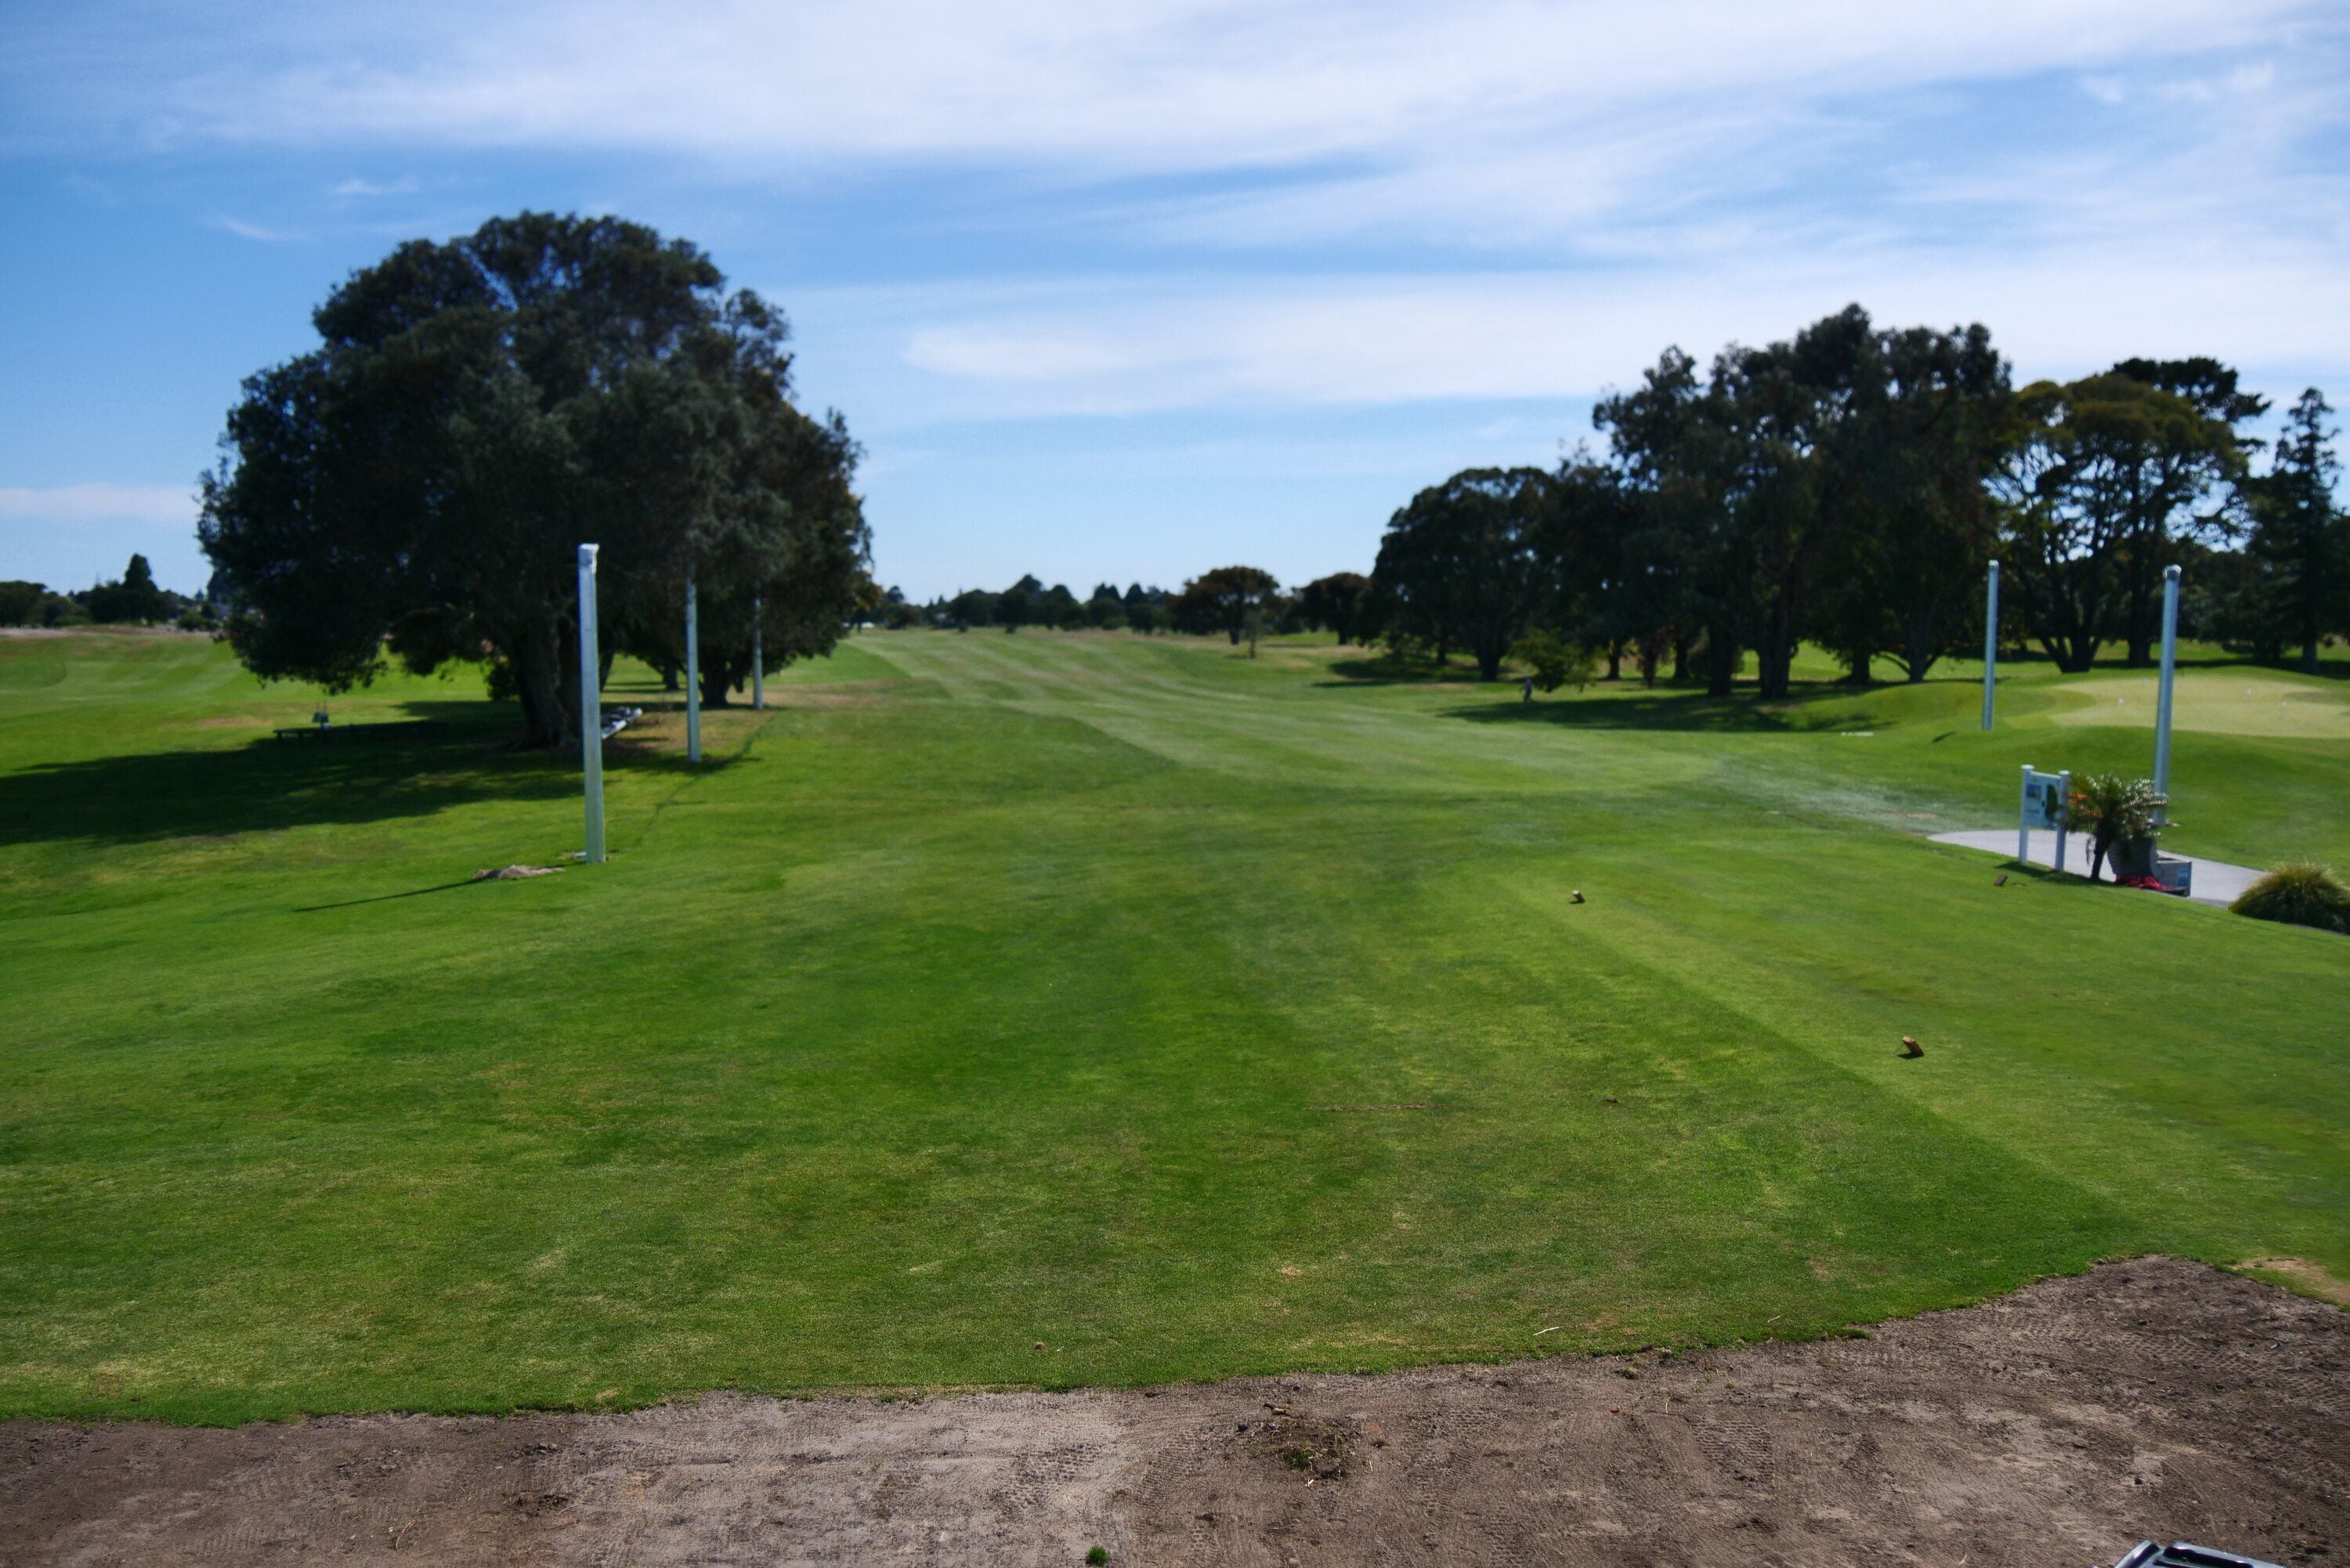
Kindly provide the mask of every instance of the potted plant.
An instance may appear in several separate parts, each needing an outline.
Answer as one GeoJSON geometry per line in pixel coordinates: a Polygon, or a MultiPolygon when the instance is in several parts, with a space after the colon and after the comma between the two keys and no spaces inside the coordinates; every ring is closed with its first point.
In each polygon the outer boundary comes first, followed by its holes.
{"type": "Polygon", "coordinates": [[[2109,861],[2118,879],[2153,877],[2156,840],[2162,829],[2158,815],[2168,798],[2157,793],[2148,780],[2127,780],[2116,774],[2090,774],[2076,782],[2067,805],[2069,829],[2087,835],[2092,846],[2091,880],[2098,881],[2100,868],[2109,861]]]}

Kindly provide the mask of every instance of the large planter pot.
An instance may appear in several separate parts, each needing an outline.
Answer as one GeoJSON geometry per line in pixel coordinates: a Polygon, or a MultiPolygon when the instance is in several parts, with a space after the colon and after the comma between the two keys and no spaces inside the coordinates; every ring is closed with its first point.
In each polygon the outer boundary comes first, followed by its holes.
{"type": "Polygon", "coordinates": [[[2149,836],[2121,840],[2110,851],[2109,860],[2112,875],[2117,879],[2133,877],[2151,877],[2155,873],[2156,840],[2149,836]]]}

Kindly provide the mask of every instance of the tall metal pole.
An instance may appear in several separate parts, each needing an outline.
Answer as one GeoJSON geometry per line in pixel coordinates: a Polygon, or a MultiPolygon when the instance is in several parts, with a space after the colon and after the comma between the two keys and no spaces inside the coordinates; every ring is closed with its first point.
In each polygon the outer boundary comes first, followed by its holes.
{"type": "Polygon", "coordinates": [[[688,757],[691,763],[701,761],[701,706],[698,657],[698,609],[695,580],[692,568],[689,566],[685,591],[685,618],[688,757]]]}
{"type": "Polygon", "coordinates": [[[591,864],[606,861],[601,744],[600,685],[597,591],[597,544],[581,544],[577,547],[578,615],[580,684],[579,700],[584,784],[585,836],[584,860],[591,864]]]}
{"type": "Polygon", "coordinates": [[[1994,700],[1996,671],[2000,563],[1994,559],[1989,563],[1987,585],[1986,631],[1984,656],[1983,688],[1981,729],[1987,732],[1993,728],[1994,700]]]}
{"type": "MultiPolygon", "coordinates": [[[[2166,568],[2153,784],[2157,793],[2167,797],[2169,792],[2170,749],[2178,597],[2181,568],[2175,564],[2166,568]]],[[[2158,810],[2157,824],[2167,820],[2167,808],[2158,810]]]]}
{"type": "Polygon", "coordinates": [[[754,711],[764,711],[764,680],[761,597],[754,592],[753,606],[752,649],[752,675],[754,705],[754,711]]]}

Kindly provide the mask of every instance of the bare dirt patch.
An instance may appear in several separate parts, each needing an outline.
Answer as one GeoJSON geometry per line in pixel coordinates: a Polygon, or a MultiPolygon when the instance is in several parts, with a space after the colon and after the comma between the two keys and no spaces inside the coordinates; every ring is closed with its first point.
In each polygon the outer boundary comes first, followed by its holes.
{"type": "Polygon", "coordinates": [[[1421,1370],[1384,1376],[1257,1379],[1162,1390],[787,1401],[728,1395],[619,1415],[329,1418],[230,1430],[20,1422],[0,1426],[0,1564],[429,1563],[1079,1563],[1097,1544],[1112,1564],[1804,1564],[1900,1563],[2085,1566],[2145,1538],[2200,1540],[2294,1565],[2350,1561],[2350,1314],[2267,1284],[2173,1261],[2148,1258],[2037,1285],[1989,1305],[1880,1326],[1864,1340],[1421,1370]]]}

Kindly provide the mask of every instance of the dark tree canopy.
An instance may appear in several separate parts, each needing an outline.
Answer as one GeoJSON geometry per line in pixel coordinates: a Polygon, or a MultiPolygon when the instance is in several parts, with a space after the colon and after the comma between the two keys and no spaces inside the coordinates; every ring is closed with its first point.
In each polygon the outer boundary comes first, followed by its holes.
{"type": "Polygon", "coordinates": [[[1619,674],[1622,658],[1628,649],[1651,685],[1665,650],[1693,639],[1695,628],[1690,623],[1680,545],[1669,528],[1669,514],[1634,488],[1621,471],[1580,452],[1561,464],[1535,544],[1542,567],[1537,618],[1544,626],[1607,655],[1610,677],[1619,674]]]}
{"type": "MultiPolygon", "coordinates": [[[[1708,387],[1689,354],[1670,347],[1634,389],[1601,400],[1593,413],[1596,426],[1607,432],[1619,473],[1623,503],[1638,519],[1625,523],[1648,536],[1644,557],[1663,564],[1669,576],[1669,597],[1638,611],[1645,628],[1673,627],[1684,636],[1702,637],[1709,691],[1728,694],[1750,635],[1752,556],[1739,529],[1732,504],[1733,479],[1741,461],[1718,388],[1708,387]]],[[[1613,634],[1637,639],[1644,631],[1627,627],[1613,634]]]]}
{"type": "Polygon", "coordinates": [[[177,611],[174,597],[155,584],[151,566],[143,554],[131,554],[122,578],[96,586],[86,595],[86,607],[90,619],[100,623],[151,623],[167,618],[177,611]]]}
{"type": "Polygon", "coordinates": [[[2248,473],[2248,458],[2260,443],[2239,435],[2237,426],[2267,411],[2267,400],[2240,389],[2238,372],[2212,358],[2197,357],[2179,360],[2125,359],[2109,373],[2169,394],[2192,410],[2193,419],[2158,422],[2129,433],[2137,450],[2128,452],[2108,447],[2106,460],[2127,466],[2122,504],[2126,525],[2120,562],[2122,608],[2121,634],[2131,666],[2147,667],[2158,635],[2163,569],[2183,560],[2185,544],[2231,541],[2242,532],[2236,485],[2248,473]]]}
{"type": "Polygon", "coordinates": [[[1275,609],[1279,589],[1277,580],[1269,573],[1247,566],[1219,566],[1186,583],[1184,588],[1169,602],[1168,610],[1176,628],[1195,633],[1225,632],[1235,646],[1253,621],[1268,616],[1275,609]]]}
{"type": "Polygon", "coordinates": [[[250,669],[342,689],[372,679],[388,650],[421,671],[454,657],[489,659],[495,689],[519,696],[530,739],[546,744],[568,735],[577,721],[575,545],[601,544],[599,608],[610,646],[657,657],[677,643],[684,573],[695,571],[713,670],[747,661],[750,600],[760,596],[774,659],[828,648],[851,612],[868,535],[848,482],[857,451],[837,418],[818,424],[790,406],[785,321],[749,290],[728,294],[717,267],[697,247],[621,220],[524,213],[445,244],[412,240],[340,286],[314,316],[321,347],[251,378],[229,418],[221,465],[204,478],[201,536],[234,608],[227,636],[250,669]]]}
{"type": "Polygon", "coordinates": [[[1813,631],[1865,678],[1872,655],[1891,652],[1912,682],[1922,681],[1935,661],[1962,646],[1979,645],[1978,596],[1984,566],[1993,552],[1998,524],[1984,485],[2000,462],[2012,421],[2012,397],[2007,366],[1980,325],[1947,331],[1920,327],[1881,332],[1870,347],[1851,402],[1829,446],[1828,498],[1834,515],[1813,631]]]}
{"type": "Polygon", "coordinates": [[[2086,670],[2101,645],[2120,640],[2142,662],[2157,632],[2164,567],[2194,567],[2182,615],[2204,634],[2275,659],[2289,643],[2313,669],[2324,639],[2350,628],[2350,522],[2335,504],[2330,410],[2314,388],[2295,407],[2268,475],[2251,475],[2242,425],[2267,407],[2216,358],[2130,359],[2080,381],[2012,389],[2010,369],[1983,327],[1885,328],[1855,305],[1760,348],[1731,344],[1707,365],[1669,348],[1634,387],[1599,399],[1593,418],[1609,442],[1604,456],[1579,450],[1553,472],[1473,470],[1420,493],[1392,520],[1357,615],[1438,654],[1469,646],[1489,679],[1521,627],[1526,649],[1573,641],[1604,657],[1612,680],[1628,655],[1652,683],[1669,656],[1676,680],[1698,670],[1712,694],[1727,695],[1750,656],[1764,699],[1788,696],[1797,649],[1807,641],[1842,657],[1852,680],[1872,680],[1872,660],[1890,655],[1918,682],[1941,658],[1981,645],[1984,566],[1995,556],[2007,564],[2002,627],[2037,641],[2064,670],[2086,670]]]}
{"type": "Polygon", "coordinates": [[[2319,646],[2329,634],[2350,633],[2350,516],[2334,504],[2334,494],[2340,466],[2331,445],[2336,431],[2325,422],[2333,411],[2317,388],[2306,389],[2287,415],[2284,432],[2275,446],[2271,472],[2248,484],[2253,525],[2245,553],[2251,572],[2243,591],[2247,639],[2270,659],[2295,647],[2301,670],[2317,672],[2319,646]]]}
{"type": "Polygon", "coordinates": [[[1534,548],[1551,492],[1551,477],[1541,469],[1470,470],[1421,492],[1389,520],[1373,576],[1392,596],[1394,628],[1431,644],[1440,655],[1454,646],[1464,647],[1477,660],[1481,680],[1494,680],[1508,652],[1529,624],[1538,601],[1541,579],[1534,548]]]}
{"type": "Polygon", "coordinates": [[[1995,487],[2005,510],[2006,547],[2020,607],[2032,633],[2063,670],[2086,670],[2102,644],[2120,635],[2135,664],[2147,659],[2162,568],[2177,558],[2181,544],[2228,530],[2224,506],[2203,507],[2217,486],[2231,485],[2244,472],[2244,446],[2226,415],[2210,412],[2210,394],[2185,394],[2116,370],[2066,384],[2037,383],[2018,394],[2017,420],[1995,487]]]}
{"type": "Polygon", "coordinates": [[[1318,578],[1305,585],[1297,593],[1297,610],[1306,625],[1333,630],[1341,645],[1358,641],[1358,632],[1367,632],[1364,625],[1367,596],[1371,587],[1370,579],[1359,573],[1341,572],[1318,578]]]}
{"type": "Polygon", "coordinates": [[[1690,356],[1669,349],[1638,389],[1601,400],[1595,420],[1609,434],[1616,465],[1571,464],[1579,527],[1570,572],[1587,605],[1582,625],[1613,654],[1630,645],[1648,675],[1668,646],[1679,668],[1700,642],[1709,690],[1726,694],[1746,649],[1755,652],[1763,696],[1785,696],[1798,644],[1814,639],[1842,654],[1857,678],[1878,652],[1897,653],[1915,680],[1968,632],[1970,583],[1990,553],[1994,520],[1982,488],[2010,431],[2007,370],[1983,327],[1880,329],[1855,305],[1765,348],[1725,348],[1703,379],[1690,356]]]}

